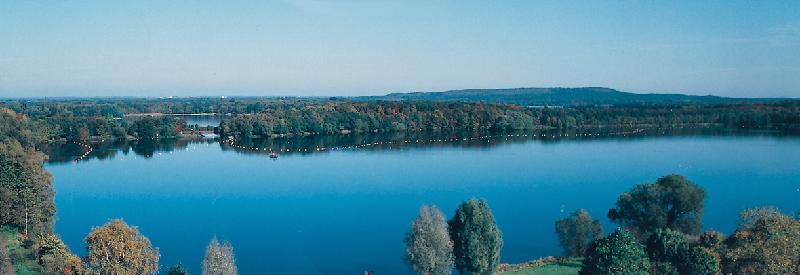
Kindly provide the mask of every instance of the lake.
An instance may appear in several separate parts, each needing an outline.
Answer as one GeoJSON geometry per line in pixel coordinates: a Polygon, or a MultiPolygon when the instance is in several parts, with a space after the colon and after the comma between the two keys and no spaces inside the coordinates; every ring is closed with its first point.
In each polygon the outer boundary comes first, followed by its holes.
{"type": "Polygon", "coordinates": [[[244,141],[235,147],[210,140],[97,144],[87,157],[74,162],[83,152],[79,146],[69,144],[53,149],[46,168],[54,177],[58,215],[56,230],[74,252],[84,255],[83,239],[93,227],[117,217],[135,226],[161,250],[161,270],[181,261],[192,274],[199,274],[205,247],[213,236],[232,242],[241,274],[361,274],[368,269],[378,274],[410,274],[403,261],[404,235],[423,204],[437,204],[449,219],[460,202],[472,197],[486,198],[505,240],[500,261],[514,263],[562,253],[554,233],[554,221],[581,207],[602,220],[607,233],[615,228],[605,216],[619,195],[636,184],[655,181],[658,177],[674,173],[682,174],[707,190],[704,228],[730,233],[735,229],[739,210],[750,207],[771,205],[792,213],[800,210],[800,139],[797,135],[762,132],[697,131],[676,132],[611,132],[599,134],[569,132],[498,135],[356,135],[244,141]],[[279,159],[269,159],[267,148],[281,153],[279,159]]]}

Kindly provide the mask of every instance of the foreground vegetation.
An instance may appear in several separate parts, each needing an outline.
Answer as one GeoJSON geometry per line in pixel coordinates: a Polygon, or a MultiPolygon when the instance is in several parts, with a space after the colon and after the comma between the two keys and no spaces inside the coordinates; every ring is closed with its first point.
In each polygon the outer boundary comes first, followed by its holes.
{"type": "Polygon", "coordinates": [[[769,207],[748,209],[741,213],[739,226],[730,237],[714,231],[701,232],[705,190],[680,175],[670,175],[658,179],[655,183],[641,184],[622,194],[608,214],[610,219],[622,226],[605,237],[599,222],[591,217],[587,211],[579,209],[566,218],[555,222],[555,229],[567,258],[549,258],[518,265],[498,265],[500,251],[503,243],[501,234],[486,201],[471,199],[461,204],[452,219],[445,225],[442,213],[434,206],[423,206],[406,237],[406,260],[412,271],[421,274],[451,274],[453,267],[461,274],[576,274],[775,274],[800,274],[800,220],[769,207]],[[579,264],[574,260],[582,258],[579,264]]]}

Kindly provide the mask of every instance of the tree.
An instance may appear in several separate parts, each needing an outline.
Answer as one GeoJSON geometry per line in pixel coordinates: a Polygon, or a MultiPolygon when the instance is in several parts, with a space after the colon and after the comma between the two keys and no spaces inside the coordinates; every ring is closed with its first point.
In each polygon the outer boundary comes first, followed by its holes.
{"type": "Polygon", "coordinates": [[[740,216],[739,226],[734,234],[723,242],[727,248],[723,250],[723,265],[725,273],[743,274],[747,273],[770,274],[800,274],[800,221],[792,217],[783,214],[775,208],[756,208],[743,211],[740,216]]]}
{"type": "Polygon", "coordinates": [[[584,209],[579,209],[566,218],[561,220],[556,221],[555,226],[556,233],[566,256],[580,256],[584,254],[592,242],[603,237],[603,232],[601,223],[597,220],[592,218],[590,214],[584,209]]]}
{"type": "Polygon", "coordinates": [[[639,243],[635,237],[625,229],[619,229],[603,239],[597,240],[589,249],[583,263],[583,268],[579,274],[637,274],[644,275],[649,274],[650,264],[643,245],[639,243]]]}
{"type": "Polygon", "coordinates": [[[156,274],[158,271],[158,261],[160,256],[158,248],[153,248],[149,240],[144,236],[134,227],[129,226],[119,218],[108,222],[101,227],[93,229],[86,238],[87,248],[87,254],[84,260],[91,273],[98,274],[156,274]]]}
{"type": "Polygon", "coordinates": [[[678,270],[681,274],[706,275],[715,275],[720,273],[720,263],[719,256],[712,251],[706,248],[695,246],[687,248],[680,256],[680,260],[677,264],[678,270]]]}
{"type": "Polygon", "coordinates": [[[86,271],[82,262],[79,257],[71,253],[62,240],[55,235],[50,234],[38,240],[37,241],[39,260],[46,274],[85,274],[86,271]]]}
{"type": "Polygon", "coordinates": [[[641,184],[634,187],[631,191],[624,193],[618,198],[615,208],[609,211],[608,216],[611,220],[629,229],[641,239],[647,239],[652,232],[659,228],[667,228],[680,231],[684,233],[696,235],[700,232],[705,194],[703,189],[680,175],[669,175],[658,179],[655,184],[641,184]]]}
{"type": "Polygon", "coordinates": [[[453,244],[447,230],[444,217],[440,210],[435,205],[430,207],[424,205],[420,209],[419,216],[412,223],[411,230],[407,233],[405,238],[406,248],[405,260],[414,272],[427,275],[438,274],[451,274],[453,265],[453,244]]]}
{"type": "Polygon", "coordinates": [[[168,275],[188,275],[188,273],[182,265],[183,264],[179,263],[170,268],[168,272],[168,275]]]}
{"type": "Polygon", "coordinates": [[[6,140],[0,144],[0,206],[0,225],[9,225],[15,227],[27,236],[35,236],[40,237],[51,233],[54,221],[55,205],[53,200],[54,194],[52,183],[52,177],[44,170],[42,166],[46,156],[35,151],[31,148],[25,149],[15,140],[6,140]]]}
{"type": "Polygon", "coordinates": [[[203,275],[234,275],[238,273],[232,246],[228,241],[221,243],[214,237],[206,248],[205,256],[203,262],[203,275]]]}
{"type": "Polygon", "coordinates": [[[455,262],[455,266],[461,274],[491,274],[499,260],[499,255],[503,244],[502,235],[500,231],[497,227],[495,219],[488,205],[485,200],[478,200],[473,198],[462,203],[457,210],[454,216],[448,223],[449,234],[453,242],[455,262]]]}

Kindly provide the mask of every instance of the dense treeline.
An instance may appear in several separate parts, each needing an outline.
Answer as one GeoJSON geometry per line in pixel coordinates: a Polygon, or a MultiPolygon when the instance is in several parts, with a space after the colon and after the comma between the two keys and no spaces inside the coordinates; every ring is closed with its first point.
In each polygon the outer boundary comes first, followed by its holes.
{"type": "Polygon", "coordinates": [[[0,105],[26,115],[39,117],[65,115],[91,117],[121,117],[125,114],[141,114],[152,113],[175,114],[204,113],[231,114],[255,113],[279,106],[298,106],[306,104],[312,104],[329,100],[321,98],[265,97],[213,98],[98,98],[76,99],[25,99],[0,101],[0,105]]]}
{"type": "Polygon", "coordinates": [[[438,131],[503,131],[541,129],[601,128],[616,127],[672,127],[695,126],[742,128],[771,128],[800,127],[800,102],[793,101],[770,103],[719,105],[667,105],[659,106],[645,105],[605,107],[592,106],[571,108],[529,108],[509,105],[451,102],[393,102],[383,101],[363,102],[334,101],[323,103],[271,108],[255,114],[243,114],[224,120],[220,125],[219,131],[222,136],[232,136],[238,138],[264,137],[293,134],[331,134],[343,132],[438,131]]]}
{"type": "Polygon", "coordinates": [[[240,115],[223,121],[220,125],[220,134],[241,137],[267,136],[293,134],[332,134],[344,131],[362,132],[415,131],[431,130],[438,131],[531,129],[535,127],[532,116],[525,108],[508,105],[495,105],[449,102],[329,102],[322,104],[311,104],[289,108],[275,108],[255,114],[240,115]]]}
{"type": "Polygon", "coordinates": [[[76,116],[69,114],[61,114],[53,116],[31,116],[6,108],[0,107],[0,135],[12,137],[24,145],[39,145],[58,140],[79,141],[109,139],[143,139],[172,138],[179,137],[181,130],[187,127],[185,121],[171,116],[139,116],[123,118],[100,116],[76,116]]]}
{"type": "Polygon", "coordinates": [[[741,128],[800,128],[800,101],[780,101],[713,104],[651,104],[600,106],[589,105],[570,108],[536,108],[513,105],[443,101],[365,101],[353,102],[346,99],[298,98],[196,98],[161,99],[120,98],[116,99],[90,99],[51,101],[45,100],[17,100],[0,102],[0,108],[6,108],[33,121],[29,126],[45,138],[74,140],[92,138],[150,138],[175,136],[181,129],[180,120],[160,117],[136,124],[135,120],[147,118],[147,115],[123,116],[134,114],[162,113],[169,114],[204,113],[228,114],[218,130],[222,135],[240,138],[277,136],[285,135],[330,134],[346,132],[435,131],[494,131],[618,127],[672,127],[695,126],[741,128]]]}

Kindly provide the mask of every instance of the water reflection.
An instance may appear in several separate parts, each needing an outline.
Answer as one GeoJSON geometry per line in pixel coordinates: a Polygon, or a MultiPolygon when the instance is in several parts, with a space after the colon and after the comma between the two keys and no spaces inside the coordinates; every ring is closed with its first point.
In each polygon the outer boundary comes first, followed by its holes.
{"type": "Polygon", "coordinates": [[[90,159],[101,159],[99,160],[114,159],[118,154],[127,155],[131,153],[146,158],[150,158],[154,155],[160,153],[167,153],[172,151],[185,149],[192,144],[208,144],[219,143],[214,139],[173,139],[169,140],[138,140],[132,141],[118,140],[101,142],[85,143],[75,143],[55,144],[42,149],[49,155],[48,163],[61,163],[78,161],[90,159]],[[89,154],[85,153],[90,150],[89,154]]]}
{"type": "Polygon", "coordinates": [[[87,159],[112,159],[119,154],[127,155],[132,152],[140,157],[149,158],[158,153],[185,149],[192,144],[217,144],[225,151],[231,151],[244,154],[261,154],[266,156],[274,152],[281,155],[322,153],[343,150],[398,150],[433,147],[489,148],[506,144],[534,141],[544,143],[573,142],[613,139],[639,139],[652,137],[701,136],[751,136],[796,137],[800,135],[798,131],[777,131],[697,128],[678,129],[628,129],[533,131],[505,132],[403,132],[333,135],[298,136],[277,138],[236,140],[204,139],[200,138],[163,140],[143,140],[131,141],[119,140],[91,143],[69,143],[52,145],[44,149],[50,157],[48,162],[57,163],[79,161],[87,159]]]}

